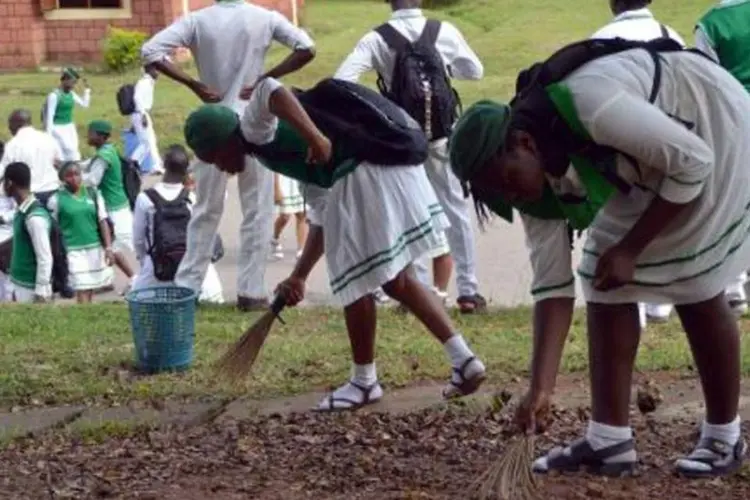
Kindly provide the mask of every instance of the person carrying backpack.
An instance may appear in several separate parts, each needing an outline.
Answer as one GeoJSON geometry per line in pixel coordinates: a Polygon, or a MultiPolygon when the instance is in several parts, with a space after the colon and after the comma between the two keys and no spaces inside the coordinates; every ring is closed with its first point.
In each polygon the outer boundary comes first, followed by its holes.
{"type": "Polygon", "coordinates": [[[117,102],[120,114],[129,118],[132,130],[136,137],[138,144],[130,154],[130,159],[137,162],[142,168],[147,162],[150,158],[151,167],[149,173],[153,175],[163,174],[162,160],[158,148],[158,144],[151,112],[154,102],[154,89],[159,74],[153,66],[145,66],[141,78],[134,84],[126,84],[119,88],[117,95],[117,102]]]}
{"type": "MultiPolygon", "coordinates": [[[[187,229],[195,200],[195,196],[188,183],[188,169],[190,161],[187,151],[181,145],[172,145],[166,151],[163,163],[166,169],[162,182],[139,194],[136,201],[133,232],[136,257],[140,264],[140,269],[133,283],[133,290],[160,285],[173,284],[178,267],[186,251],[187,239],[187,229]]],[[[199,301],[218,303],[223,303],[223,293],[219,276],[214,265],[210,263],[199,297],[199,301]]]]}
{"type": "Polygon", "coordinates": [[[200,159],[228,173],[235,173],[245,155],[252,154],[271,170],[304,182],[304,192],[309,205],[310,233],[292,274],[276,290],[289,306],[297,305],[304,297],[305,282],[314,266],[325,253],[331,288],[336,299],[343,303],[353,354],[352,379],[319,402],[319,411],[348,410],[377,402],[383,395],[374,364],[374,342],[377,316],[373,293],[378,287],[409,308],[442,344],[454,372],[443,394],[447,399],[475,392],[485,377],[485,368],[456,329],[436,296],[407,272],[411,262],[438,246],[440,233],[448,223],[421,166],[428,153],[428,143],[419,125],[394,104],[368,88],[334,79],[323,80],[310,90],[294,94],[274,79],[266,78],[257,85],[241,118],[230,109],[219,105],[206,105],[190,114],[184,128],[186,141],[200,159]]]}
{"type": "Polygon", "coordinates": [[[112,250],[112,237],[107,219],[107,213],[102,195],[94,188],[83,185],[80,167],[77,162],[67,162],[60,167],[59,176],[64,185],[49,199],[47,207],[53,218],[59,224],[65,246],[71,285],[75,292],[78,303],[92,303],[94,290],[110,287],[113,279],[112,265],[114,261],[112,250]]]}
{"type": "Polygon", "coordinates": [[[433,258],[434,280],[430,280],[424,258],[420,258],[414,263],[418,278],[427,285],[432,281],[438,294],[447,296],[446,289],[455,259],[459,310],[465,314],[486,310],[486,301],[478,292],[478,281],[476,275],[476,253],[471,217],[471,207],[449,165],[446,142],[460,109],[459,99],[451,84],[451,78],[466,80],[480,80],[483,75],[483,65],[457,28],[450,23],[427,19],[420,8],[422,0],[393,0],[389,2],[394,13],[388,21],[365,35],[335,73],[335,78],[356,82],[368,71],[377,71],[379,90],[404,109],[422,126],[430,140],[430,153],[425,165],[427,176],[450,223],[445,232],[448,243],[426,257],[433,258]],[[425,91],[424,80],[429,81],[429,92],[425,91]]]}
{"type": "Polygon", "coordinates": [[[14,301],[21,303],[44,303],[52,300],[53,254],[51,243],[51,222],[49,214],[30,191],[31,183],[31,170],[25,163],[13,162],[6,167],[3,178],[3,191],[14,200],[18,208],[13,223],[12,249],[9,273],[13,288],[14,301]]]}
{"type": "Polygon", "coordinates": [[[740,379],[740,332],[723,293],[728,283],[744,270],[750,256],[750,171],[747,167],[750,143],[736,138],[750,136],[750,97],[736,79],[701,53],[684,49],[668,38],[647,42],[615,40],[588,40],[568,46],[519,75],[516,95],[509,105],[490,101],[477,102],[460,119],[450,140],[452,165],[485,216],[489,210],[510,221],[518,210],[525,227],[533,272],[534,336],[530,388],[517,413],[519,425],[531,432],[544,421],[573,312],[575,294],[568,227],[588,229],[578,273],[587,304],[592,413],[585,436],[536,460],[533,467],[536,472],[585,468],[595,473],[616,476],[632,473],[638,461],[629,417],[631,381],[640,334],[637,306],[639,302],[674,304],[689,341],[705,394],[706,415],[695,450],[675,463],[678,474],[690,477],[720,476],[739,471],[746,452],[738,414],[740,379]]]}
{"type": "Polygon", "coordinates": [[[103,197],[108,217],[113,227],[114,236],[113,247],[115,263],[130,281],[126,291],[131,287],[134,274],[133,270],[124,253],[128,251],[133,251],[133,218],[130,201],[123,182],[123,162],[115,146],[109,141],[112,131],[112,127],[110,123],[104,120],[93,120],[88,127],[88,144],[97,151],[84,177],[84,183],[97,189],[103,197]]]}

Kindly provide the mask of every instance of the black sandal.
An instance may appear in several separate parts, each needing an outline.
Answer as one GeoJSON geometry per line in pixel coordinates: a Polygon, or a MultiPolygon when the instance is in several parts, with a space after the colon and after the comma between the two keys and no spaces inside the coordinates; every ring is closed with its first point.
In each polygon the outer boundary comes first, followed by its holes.
{"type": "Polygon", "coordinates": [[[369,386],[363,386],[350,381],[347,383],[362,392],[363,397],[361,401],[355,401],[351,399],[342,397],[334,397],[332,392],[332,394],[328,396],[328,404],[326,405],[320,404],[312,409],[313,411],[324,412],[351,411],[356,410],[368,405],[378,402],[382,398],[371,399],[372,392],[375,388],[380,386],[379,381],[369,386]],[[344,407],[337,406],[337,403],[343,403],[349,405],[344,407]]]}
{"type": "Polygon", "coordinates": [[[487,301],[482,295],[478,294],[467,296],[459,296],[456,301],[461,313],[464,314],[485,313],[487,309],[487,301]]]}
{"type": "Polygon", "coordinates": [[[629,461],[606,463],[607,459],[635,450],[635,441],[632,439],[595,451],[584,437],[569,444],[570,454],[564,453],[565,447],[554,448],[547,453],[547,470],[533,468],[534,472],[543,474],[551,471],[572,472],[585,471],[595,475],[611,477],[622,477],[632,475],[635,471],[636,461],[629,461]]]}
{"type": "Polygon", "coordinates": [[[747,449],[745,441],[741,437],[734,446],[717,439],[701,438],[691,454],[677,461],[676,466],[676,471],[678,475],[689,478],[701,478],[725,476],[738,471],[742,466],[747,449]],[[691,466],[686,462],[692,462],[708,466],[709,470],[699,470],[691,466]]]}
{"type": "Polygon", "coordinates": [[[450,387],[444,389],[443,394],[444,399],[451,399],[466,396],[472,394],[477,391],[486,378],[486,372],[483,371],[468,379],[465,375],[465,371],[472,362],[477,361],[476,356],[471,356],[465,360],[459,368],[453,367],[453,372],[461,379],[457,383],[451,376],[450,383],[450,387]],[[450,393],[451,386],[457,392],[450,393]]]}

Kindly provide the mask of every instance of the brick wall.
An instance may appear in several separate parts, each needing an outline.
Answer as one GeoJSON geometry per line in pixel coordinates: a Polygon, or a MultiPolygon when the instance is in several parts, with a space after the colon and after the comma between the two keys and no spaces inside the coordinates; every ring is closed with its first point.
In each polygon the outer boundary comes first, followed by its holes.
{"type": "MultiPolygon", "coordinates": [[[[121,28],[137,30],[152,34],[171,22],[183,13],[183,0],[132,0],[132,18],[124,20],[88,20],[66,21],[44,21],[38,0],[0,0],[0,17],[3,21],[3,28],[0,32],[0,70],[11,70],[28,67],[34,67],[45,61],[68,63],[80,63],[100,60],[100,45],[109,25],[121,28]]],[[[291,4],[289,0],[251,0],[256,3],[278,10],[291,17],[291,4]]],[[[215,0],[189,0],[190,9],[195,10],[211,5],[215,0]]],[[[305,0],[299,0],[300,6],[305,0]]]]}

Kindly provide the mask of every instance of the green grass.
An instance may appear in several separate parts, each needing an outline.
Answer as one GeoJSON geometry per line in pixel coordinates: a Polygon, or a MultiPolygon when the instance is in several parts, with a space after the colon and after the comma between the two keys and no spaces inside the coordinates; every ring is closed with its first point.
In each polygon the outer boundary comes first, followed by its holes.
{"type": "MultiPolygon", "coordinates": [[[[181,374],[165,374],[147,377],[132,375],[128,370],[134,357],[127,308],[122,304],[68,307],[49,307],[11,306],[2,308],[0,321],[0,406],[56,404],[70,402],[117,404],[136,399],[245,395],[255,398],[273,397],[327,388],[346,379],[350,364],[348,342],[342,312],[332,309],[302,309],[286,311],[283,316],[287,325],[277,324],[263,349],[253,374],[246,383],[234,387],[217,378],[211,366],[255,318],[224,307],[199,309],[197,320],[194,369],[181,374]]],[[[378,319],[377,363],[382,381],[391,388],[422,380],[448,380],[449,368],[442,348],[414,318],[383,310],[378,319]]],[[[500,382],[526,374],[530,334],[530,310],[520,308],[497,311],[487,315],[455,318],[457,325],[486,363],[492,381],[500,382]]],[[[689,351],[679,325],[675,322],[667,325],[650,327],[644,338],[638,361],[639,370],[685,370],[692,364],[689,351]]],[[[583,316],[576,317],[566,350],[563,371],[583,371],[588,364],[583,316]]],[[[743,364],[745,372],[750,372],[750,337],[743,340],[743,364]]]]}
{"type": "MultiPolygon", "coordinates": [[[[244,386],[232,388],[217,380],[209,366],[254,318],[226,309],[202,309],[198,317],[195,368],[185,374],[132,378],[124,368],[132,359],[132,342],[125,305],[99,305],[87,307],[33,308],[3,307],[0,320],[0,405],[47,404],[76,401],[118,402],[129,399],[235,393],[261,397],[301,392],[344,381],[349,369],[349,356],[343,317],[339,310],[302,310],[285,313],[288,326],[277,328],[268,341],[252,379],[244,386]]],[[[486,75],[481,82],[457,83],[465,104],[481,98],[508,99],[518,71],[568,42],[585,37],[611,18],[606,1],[578,0],[465,0],[462,4],[434,13],[457,24],[485,63],[486,75]]],[[[318,56],[312,65],[287,80],[290,84],[307,86],[332,73],[362,34],[388,17],[388,6],[380,0],[312,0],[303,18],[318,45],[318,56]]],[[[421,379],[445,379],[449,374],[442,350],[413,319],[385,313],[379,318],[378,365],[383,381],[392,387],[421,379]]],[[[530,316],[528,309],[507,310],[483,317],[457,318],[457,323],[484,359],[494,380],[525,374],[528,363],[530,316]]],[[[690,365],[690,356],[678,325],[650,328],[644,340],[638,363],[641,370],[684,369],[690,365]]],[[[180,141],[184,117],[199,102],[190,92],[164,79],[158,84],[154,117],[162,146],[180,141]]],[[[5,117],[15,107],[28,107],[36,117],[45,94],[56,84],[56,75],[45,73],[0,74],[0,117],[5,117]]],[[[120,128],[126,121],[117,114],[114,95],[118,86],[137,77],[136,73],[114,76],[91,73],[88,78],[93,90],[93,108],[76,110],[79,127],[94,118],[107,117],[120,128]]],[[[692,25],[713,0],[661,0],[653,7],[660,19],[676,28],[688,40],[692,40],[692,25]]],[[[574,327],[566,351],[564,371],[584,370],[587,358],[584,331],[579,317],[574,327]]],[[[269,65],[287,53],[275,47],[269,65]]],[[[744,349],[743,367],[750,372],[750,354],[744,349]]],[[[0,129],[0,138],[7,139],[7,131],[0,129]]]]}

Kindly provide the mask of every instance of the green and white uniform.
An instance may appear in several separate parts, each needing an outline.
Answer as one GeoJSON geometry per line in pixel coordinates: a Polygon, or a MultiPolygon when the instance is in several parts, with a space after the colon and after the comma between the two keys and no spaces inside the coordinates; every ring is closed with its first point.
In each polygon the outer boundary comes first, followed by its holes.
{"type": "MultiPolygon", "coordinates": [[[[343,306],[347,306],[392,280],[414,260],[428,254],[441,244],[440,236],[449,224],[423,168],[419,166],[386,166],[358,164],[349,158],[344,149],[346,145],[334,143],[333,161],[336,165],[333,186],[326,188],[304,183],[302,187],[309,206],[308,216],[311,224],[322,226],[325,240],[325,254],[332,292],[343,306]]],[[[307,149],[306,143],[293,129],[270,112],[268,104],[271,94],[282,85],[271,78],[262,81],[255,90],[241,119],[241,132],[248,142],[261,145],[273,143],[281,150],[303,152],[307,149]]],[[[270,169],[291,177],[303,179],[311,167],[303,161],[274,163],[261,160],[270,169]]]]}
{"type": "Polygon", "coordinates": [[[12,254],[9,274],[13,287],[15,302],[28,303],[33,302],[35,295],[48,299],[52,298],[52,291],[51,282],[53,261],[50,242],[50,221],[48,212],[40,205],[32,194],[19,207],[13,222],[13,231],[12,254]]]}
{"type": "Polygon", "coordinates": [[[92,161],[88,171],[84,176],[84,182],[88,185],[97,188],[103,198],[107,214],[114,226],[114,232],[113,251],[134,250],[133,243],[133,217],[123,183],[122,176],[122,167],[118,151],[112,143],[106,143],[96,151],[96,155],[92,161]]]}
{"type": "Polygon", "coordinates": [[[66,92],[58,88],[48,95],[45,107],[45,128],[56,140],[60,147],[64,161],[79,161],[81,157],[79,149],[79,139],[74,120],[74,106],[78,105],[87,108],[90,104],[90,89],[85,89],[83,97],[78,96],[74,91],[66,92]]]}
{"type": "Polygon", "coordinates": [[[106,264],[105,255],[99,230],[99,222],[106,219],[106,211],[102,195],[92,188],[83,188],[76,194],[63,187],[48,200],[48,208],[59,224],[66,247],[70,280],[72,288],[77,291],[93,290],[111,285],[114,276],[112,268],[106,264]]]}
{"type": "Polygon", "coordinates": [[[699,20],[695,30],[696,42],[696,47],[714,59],[734,76],[750,91],[750,37],[750,0],[724,0],[712,8],[699,20]]]}
{"type": "Polygon", "coordinates": [[[616,156],[618,175],[632,187],[628,195],[619,192],[573,165],[562,179],[550,179],[551,189],[558,195],[546,199],[554,202],[562,192],[600,200],[602,208],[585,209],[542,202],[522,210],[534,274],[533,291],[535,299],[575,296],[568,236],[561,214],[579,228],[591,221],[578,272],[587,301],[599,303],[632,303],[641,302],[688,304],[704,301],[721,293],[726,285],[744,270],[750,258],[750,245],[747,240],[750,223],[750,171],[747,167],[750,144],[735,138],[750,136],[750,97],[730,74],[700,55],[685,53],[663,53],[661,87],[654,105],[647,102],[654,78],[654,63],[646,51],[633,50],[591,61],[555,87],[552,99],[568,124],[574,124],[598,144],[610,146],[636,159],[637,166],[621,155],[616,156]],[[692,203],[639,255],[633,283],[607,293],[593,289],[592,282],[599,256],[622,239],[650,205],[656,195],[676,203],[692,203]]]}

